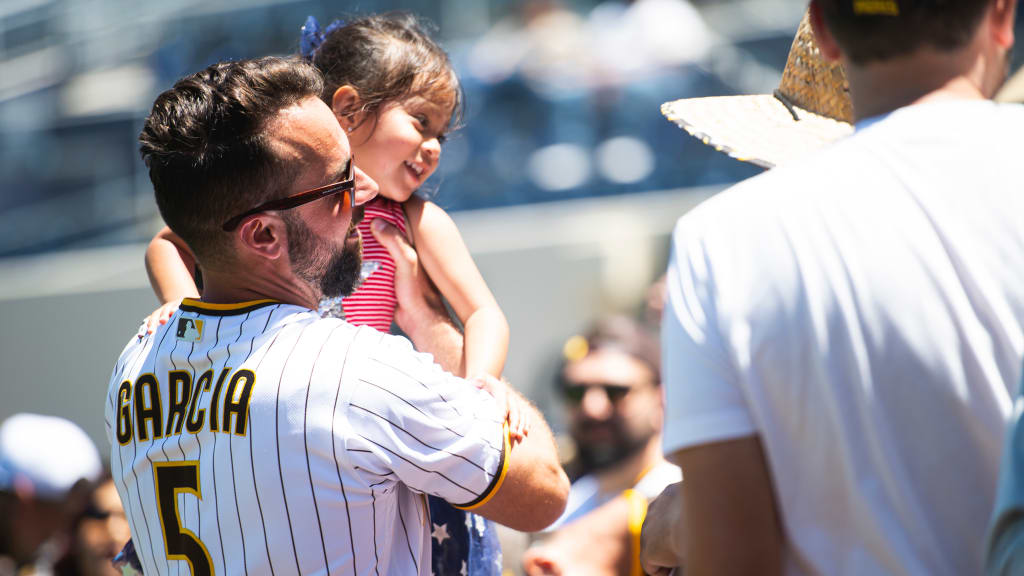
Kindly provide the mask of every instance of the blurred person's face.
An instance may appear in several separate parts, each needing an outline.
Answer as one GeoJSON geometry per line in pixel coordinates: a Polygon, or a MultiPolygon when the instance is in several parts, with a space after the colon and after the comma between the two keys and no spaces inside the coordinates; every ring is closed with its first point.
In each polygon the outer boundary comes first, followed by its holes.
{"type": "Polygon", "coordinates": [[[72,526],[86,506],[88,495],[83,482],[61,500],[49,500],[36,498],[31,488],[25,490],[16,488],[15,492],[3,494],[4,505],[0,507],[8,517],[0,520],[10,521],[12,529],[9,554],[19,563],[27,563],[40,556],[45,550],[45,555],[52,558],[59,557],[67,547],[72,526]]]}
{"type": "Polygon", "coordinates": [[[618,462],[645,447],[648,441],[661,430],[662,414],[661,388],[656,383],[653,371],[644,363],[626,353],[609,348],[595,350],[580,360],[567,364],[563,374],[563,391],[568,411],[570,433],[577,445],[577,450],[584,465],[593,468],[601,468],[618,462]]]}
{"type": "Polygon", "coordinates": [[[380,187],[380,195],[396,202],[405,202],[434,173],[440,160],[441,146],[452,112],[452,105],[448,101],[436,102],[420,96],[414,96],[402,102],[386,105],[375,118],[368,119],[357,126],[349,135],[358,164],[380,187]]]}
{"type": "Polygon", "coordinates": [[[84,576],[118,576],[119,572],[112,566],[111,561],[131,537],[130,530],[123,507],[113,481],[109,480],[99,486],[93,493],[89,512],[79,523],[76,533],[77,566],[84,576]]]}

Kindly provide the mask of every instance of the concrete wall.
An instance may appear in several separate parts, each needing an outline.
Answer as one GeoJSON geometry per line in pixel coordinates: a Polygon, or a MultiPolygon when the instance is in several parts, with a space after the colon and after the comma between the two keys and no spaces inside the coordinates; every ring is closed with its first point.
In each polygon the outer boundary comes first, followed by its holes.
{"type": "MultiPolygon", "coordinates": [[[[638,194],[602,199],[590,199],[454,214],[458,226],[511,325],[511,342],[506,376],[539,404],[558,427],[561,417],[549,389],[564,341],[605,311],[636,311],[649,284],[661,274],[667,258],[668,235],[677,217],[714,191],[703,189],[638,194]]],[[[63,253],[0,262],[0,419],[21,410],[62,415],[82,425],[105,453],[107,449],[103,420],[103,404],[110,372],[120,351],[143,319],[157,304],[147,282],[143,264],[143,244],[63,253]]]]}

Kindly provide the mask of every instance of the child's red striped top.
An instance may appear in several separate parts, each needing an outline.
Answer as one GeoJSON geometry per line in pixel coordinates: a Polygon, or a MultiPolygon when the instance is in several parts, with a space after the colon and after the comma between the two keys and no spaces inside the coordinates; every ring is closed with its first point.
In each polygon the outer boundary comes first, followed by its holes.
{"type": "Polygon", "coordinates": [[[346,320],[354,325],[368,325],[385,333],[389,332],[397,306],[394,284],[395,272],[395,265],[386,248],[378,242],[371,232],[370,224],[376,218],[382,218],[397,227],[408,237],[404,211],[401,204],[379,196],[364,206],[365,216],[358,226],[362,239],[363,251],[363,263],[378,261],[380,265],[360,286],[353,294],[343,300],[343,307],[346,320]]]}

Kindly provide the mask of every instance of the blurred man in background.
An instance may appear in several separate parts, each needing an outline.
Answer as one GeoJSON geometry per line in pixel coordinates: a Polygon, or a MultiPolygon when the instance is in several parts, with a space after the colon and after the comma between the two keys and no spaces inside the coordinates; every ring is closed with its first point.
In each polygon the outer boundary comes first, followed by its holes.
{"type": "Polygon", "coordinates": [[[644,326],[623,315],[602,320],[588,334],[572,337],[564,346],[565,364],[560,376],[559,388],[565,401],[570,433],[577,452],[568,504],[561,518],[549,530],[549,538],[529,551],[523,559],[527,574],[629,574],[634,565],[639,570],[637,540],[647,502],[680,477],[679,469],[661,456],[662,398],[659,343],[657,337],[644,326]]]}
{"type": "Polygon", "coordinates": [[[75,519],[86,507],[92,485],[100,476],[102,468],[97,449],[82,429],[70,421],[56,417],[31,414],[16,414],[0,424],[0,576],[12,574],[49,574],[51,567],[66,547],[68,532],[75,519]]]}
{"type": "Polygon", "coordinates": [[[72,539],[68,552],[55,567],[55,576],[118,576],[122,574],[114,566],[112,561],[120,550],[131,539],[130,528],[114,482],[108,473],[90,495],[88,505],[75,524],[72,534],[72,539]]]}
{"type": "MultiPolygon", "coordinates": [[[[681,218],[674,233],[664,325],[666,408],[665,447],[685,474],[685,483],[652,504],[644,531],[644,566],[655,575],[685,564],[686,574],[973,574],[982,570],[985,528],[994,499],[1000,451],[1024,354],[1024,196],[1014,169],[1024,151],[1024,107],[988,102],[1005,79],[1016,7],[1015,0],[979,0],[940,4],[913,0],[813,0],[809,15],[822,55],[842,62],[849,84],[857,132],[810,157],[782,165],[718,195],[681,218]]],[[[745,112],[738,106],[731,115],[741,127],[745,112]]]]}

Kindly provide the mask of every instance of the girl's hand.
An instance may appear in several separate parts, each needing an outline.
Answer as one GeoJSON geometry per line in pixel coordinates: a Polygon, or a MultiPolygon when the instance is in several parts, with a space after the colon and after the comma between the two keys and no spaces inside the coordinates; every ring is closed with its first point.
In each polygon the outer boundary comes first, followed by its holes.
{"type": "Polygon", "coordinates": [[[171,316],[176,312],[180,304],[181,300],[173,300],[164,304],[158,308],[144,320],[146,324],[146,334],[152,334],[158,326],[166,324],[171,316]]]}
{"type": "Polygon", "coordinates": [[[530,427],[529,412],[522,408],[526,400],[510,389],[507,383],[489,374],[480,374],[469,380],[479,388],[487,391],[496,398],[499,406],[505,405],[505,419],[509,423],[510,439],[513,445],[521,441],[528,435],[530,427]]]}

